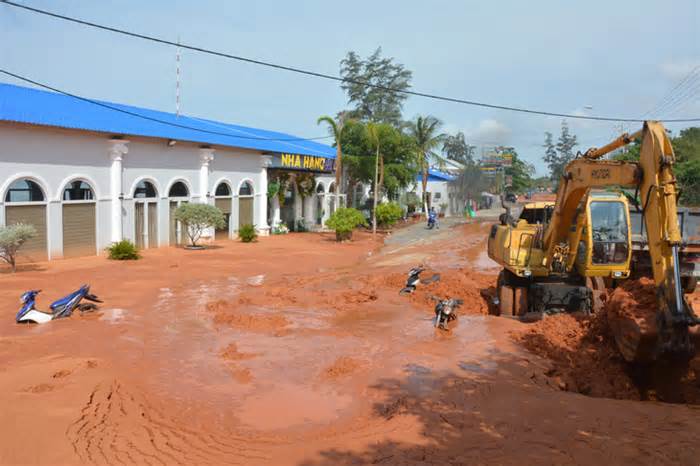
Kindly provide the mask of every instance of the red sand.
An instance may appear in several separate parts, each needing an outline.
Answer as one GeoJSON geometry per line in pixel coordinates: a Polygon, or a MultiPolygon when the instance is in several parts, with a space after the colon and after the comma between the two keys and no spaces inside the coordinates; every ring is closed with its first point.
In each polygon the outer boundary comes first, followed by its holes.
{"type": "Polygon", "coordinates": [[[472,224],[437,232],[435,242],[407,247],[389,255],[378,254],[378,241],[360,232],[352,243],[336,244],[331,235],[292,235],[261,239],[258,244],[219,243],[220,248],[202,251],[167,249],[145,252],[143,260],[126,264],[99,258],[59,261],[0,278],[0,306],[7,311],[0,322],[1,464],[284,464],[307,465],[370,464],[583,464],[599,463],[698,464],[700,428],[697,407],[583,397],[562,388],[607,397],[635,398],[597,321],[584,322],[565,316],[530,325],[486,315],[486,304],[480,293],[493,287],[496,272],[475,267],[484,250],[488,225],[472,224]],[[44,288],[40,301],[44,303],[86,281],[105,303],[95,316],[52,322],[41,327],[19,326],[12,321],[20,292],[32,288],[44,288]],[[423,287],[410,298],[397,295],[417,254],[442,275],[441,282],[423,287]],[[466,299],[448,333],[433,328],[432,294],[466,299]],[[520,348],[509,335],[524,331],[523,343],[543,358],[520,348]],[[394,265],[379,265],[389,257],[394,265]]]}

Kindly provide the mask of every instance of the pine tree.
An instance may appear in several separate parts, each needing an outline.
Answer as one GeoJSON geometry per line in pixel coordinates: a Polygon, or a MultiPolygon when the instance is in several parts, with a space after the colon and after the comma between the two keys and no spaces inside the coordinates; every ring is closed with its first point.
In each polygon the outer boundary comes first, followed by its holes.
{"type": "Polygon", "coordinates": [[[552,177],[557,170],[559,163],[558,155],[556,151],[554,146],[552,133],[548,132],[545,132],[545,141],[543,146],[545,149],[545,154],[543,158],[549,169],[552,177]]]}
{"type": "Polygon", "coordinates": [[[550,170],[550,176],[553,182],[557,183],[562,175],[565,167],[575,157],[574,148],[578,144],[576,135],[571,134],[567,122],[563,120],[561,126],[561,132],[557,143],[555,146],[552,139],[552,134],[548,132],[545,133],[545,142],[543,146],[545,150],[544,160],[550,170]]]}
{"type": "Polygon", "coordinates": [[[569,130],[568,123],[563,119],[561,127],[561,132],[556,147],[558,153],[562,168],[572,160],[573,160],[574,156],[573,148],[578,145],[577,139],[576,135],[572,135],[569,130]]]}

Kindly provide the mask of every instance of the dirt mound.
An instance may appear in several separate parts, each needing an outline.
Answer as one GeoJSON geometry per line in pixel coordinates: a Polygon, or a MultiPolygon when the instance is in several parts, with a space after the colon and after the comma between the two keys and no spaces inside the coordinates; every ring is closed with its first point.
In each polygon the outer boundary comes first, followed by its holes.
{"type": "Polygon", "coordinates": [[[207,310],[214,314],[214,322],[218,325],[227,325],[239,329],[256,332],[267,333],[271,333],[277,336],[281,336],[285,335],[289,332],[288,327],[290,323],[285,317],[277,313],[273,314],[265,313],[258,309],[242,307],[236,303],[233,303],[223,300],[207,303],[207,310]]]}
{"type": "Polygon", "coordinates": [[[232,343],[222,350],[220,354],[222,358],[226,360],[233,361],[248,359],[255,357],[255,354],[249,353],[243,353],[239,352],[236,343],[232,343]]]}
{"type": "Polygon", "coordinates": [[[624,360],[613,335],[621,329],[620,322],[636,322],[640,329],[649,329],[655,335],[656,288],[652,280],[643,278],[639,280],[629,280],[614,290],[610,291],[603,311],[593,316],[581,317],[565,314],[548,317],[530,326],[523,332],[516,334],[515,338],[530,351],[551,361],[552,366],[545,374],[562,390],[572,391],[596,397],[639,400],[651,400],[695,404],[700,403],[700,360],[685,362],[663,361],[645,364],[630,364],[624,360]]]}
{"type": "Polygon", "coordinates": [[[530,351],[551,361],[553,366],[544,374],[551,378],[556,386],[563,390],[576,392],[592,396],[625,399],[640,399],[639,392],[627,372],[625,363],[619,355],[612,339],[604,314],[601,313],[593,317],[577,317],[567,314],[551,316],[529,326],[527,330],[515,335],[516,340],[523,344],[530,351]]]}
{"type": "MultiPolygon", "coordinates": [[[[426,280],[439,273],[440,279],[427,284],[421,283],[409,297],[411,301],[428,310],[432,313],[435,303],[433,297],[442,299],[453,298],[459,298],[465,301],[459,312],[474,315],[488,315],[488,304],[481,294],[481,290],[487,288],[492,285],[494,280],[492,276],[476,274],[470,270],[462,269],[450,269],[440,270],[427,269],[420,275],[426,280]]],[[[395,273],[385,275],[383,281],[386,286],[399,290],[405,286],[407,274],[395,273]]]]}
{"type": "Polygon", "coordinates": [[[354,290],[356,291],[343,292],[340,296],[344,303],[349,304],[361,304],[370,302],[378,300],[378,293],[374,290],[365,291],[363,290],[354,290]]]}
{"type": "Polygon", "coordinates": [[[346,356],[341,356],[335,360],[335,362],[324,370],[323,374],[324,378],[331,379],[337,379],[348,375],[354,372],[363,365],[362,363],[356,359],[346,356]]]}

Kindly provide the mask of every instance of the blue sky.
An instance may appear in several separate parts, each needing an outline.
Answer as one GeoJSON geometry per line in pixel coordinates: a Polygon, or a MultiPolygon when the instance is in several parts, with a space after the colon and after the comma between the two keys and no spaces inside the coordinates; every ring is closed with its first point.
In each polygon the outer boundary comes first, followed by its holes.
{"type": "MultiPolygon", "coordinates": [[[[632,117],[643,115],[700,62],[700,3],[694,0],[658,1],[457,1],[366,1],[340,2],[318,1],[212,1],[18,0],[26,4],[101,23],[241,55],[337,74],[340,61],[349,49],[366,56],[378,47],[414,72],[414,90],[494,103],[560,112],[632,117]]],[[[175,111],[175,49],[51,19],[0,4],[0,64],[4,68],[79,95],[169,111],[175,111]]],[[[325,130],[315,124],[318,115],[335,113],[346,106],[345,95],[336,83],[184,51],[182,57],[182,110],[185,114],[292,133],[304,137],[324,135],[325,130]]],[[[443,120],[446,131],[462,130],[472,144],[511,144],[543,174],[547,171],[541,163],[543,131],[559,132],[560,118],[529,116],[410,97],[406,103],[403,115],[433,114],[443,120]]],[[[580,149],[607,142],[615,135],[617,124],[570,120],[570,126],[581,142],[580,149]]],[[[664,117],[700,117],[697,92],[694,101],[664,117]]],[[[676,132],[685,125],[668,125],[676,132]]]]}

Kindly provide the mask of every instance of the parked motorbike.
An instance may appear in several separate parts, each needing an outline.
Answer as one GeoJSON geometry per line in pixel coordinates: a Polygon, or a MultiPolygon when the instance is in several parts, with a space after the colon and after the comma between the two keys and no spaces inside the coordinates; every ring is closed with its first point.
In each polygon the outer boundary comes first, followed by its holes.
{"type": "Polygon", "coordinates": [[[428,217],[428,221],[427,228],[431,230],[435,228],[439,229],[438,221],[437,219],[437,215],[434,211],[430,211],[428,217]]]}
{"type": "Polygon", "coordinates": [[[83,285],[79,289],[60,299],[53,302],[50,306],[50,311],[43,311],[36,309],[35,305],[37,296],[42,290],[30,290],[23,293],[20,299],[22,306],[16,316],[16,323],[45,323],[53,320],[70,316],[77,309],[82,313],[92,311],[98,308],[95,303],[103,303],[98,297],[90,293],[90,289],[89,285],[83,285]],[[83,300],[90,301],[89,303],[82,302],[83,300]]]}
{"type": "Polygon", "coordinates": [[[435,327],[438,328],[446,329],[447,323],[455,319],[456,319],[456,309],[463,304],[463,300],[451,298],[442,300],[433,297],[437,302],[435,309],[436,316],[435,321],[435,327]]]}
{"type": "Polygon", "coordinates": [[[421,280],[420,275],[426,269],[422,266],[418,266],[413,268],[409,271],[408,278],[405,286],[398,292],[403,295],[413,293],[416,289],[419,284],[427,284],[432,283],[439,280],[441,275],[435,274],[430,278],[421,280]]]}

